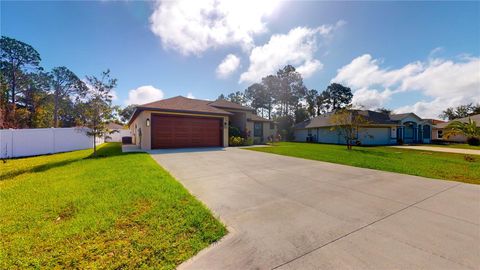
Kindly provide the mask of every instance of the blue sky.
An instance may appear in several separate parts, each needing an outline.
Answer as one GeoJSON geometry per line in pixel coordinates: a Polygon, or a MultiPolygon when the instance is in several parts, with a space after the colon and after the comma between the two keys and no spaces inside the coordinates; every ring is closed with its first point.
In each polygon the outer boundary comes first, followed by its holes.
{"type": "Polygon", "coordinates": [[[115,104],[124,105],[130,102],[142,102],[161,97],[166,98],[178,95],[189,95],[203,99],[214,99],[220,94],[244,89],[259,78],[289,63],[303,70],[307,87],[323,91],[332,80],[351,87],[355,92],[355,103],[368,108],[385,106],[400,111],[413,111],[425,117],[435,117],[444,107],[480,101],[480,2],[326,2],[304,1],[280,2],[279,1],[243,1],[241,5],[222,5],[214,1],[194,1],[185,3],[136,1],[59,1],[43,2],[1,1],[1,33],[33,45],[42,56],[42,65],[47,69],[64,64],[80,76],[97,74],[108,68],[118,80],[115,104]],[[224,59],[228,59],[224,65],[219,66],[224,59]]]}

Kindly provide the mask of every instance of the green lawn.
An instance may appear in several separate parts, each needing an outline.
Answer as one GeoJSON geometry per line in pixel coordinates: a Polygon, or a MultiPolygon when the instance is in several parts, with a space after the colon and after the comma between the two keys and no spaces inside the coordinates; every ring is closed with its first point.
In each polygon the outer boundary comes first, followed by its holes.
{"type": "Polygon", "coordinates": [[[337,145],[284,142],[278,143],[274,146],[247,148],[250,150],[310,159],[361,167],[401,173],[421,176],[476,184],[480,184],[480,157],[472,155],[473,161],[466,160],[465,155],[439,152],[411,150],[387,147],[355,147],[350,151],[345,148],[347,146],[337,145]]]}
{"type": "Polygon", "coordinates": [[[92,149],[59,154],[10,160],[4,165],[0,160],[0,269],[51,268],[106,268],[110,269],[139,268],[172,269],[226,234],[226,229],[203,204],[198,201],[178,182],[164,170],[146,153],[122,154],[118,143],[110,143],[100,146],[98,159],[89,158],[92,149]]]}
{"type": "Polygon", "coordinates": [[[442,145],[430,144],[426,146],[430,146],[437,147],[454,148],[465,149],[480,150],[480,146],[474,146],[466,144],[448,144],[442,145]]]}

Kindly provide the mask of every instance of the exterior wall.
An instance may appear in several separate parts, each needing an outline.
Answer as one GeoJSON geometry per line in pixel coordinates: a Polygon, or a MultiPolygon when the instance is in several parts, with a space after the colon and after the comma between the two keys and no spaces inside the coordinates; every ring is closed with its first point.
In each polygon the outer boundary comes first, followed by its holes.
{"type": "Polygon", "coordinates": [[[130,126],[132,137],[132,142],[140,148],[146,150],[151,150],[151,123],[149,128],[146,125],[146,119],[150,119],[151,122],[151,111],[142,111],[132,123],[130,126]],[[141,138],[140,135],[140,129],[141,131],[141,138]]]}
{"type": "Polygon", "coordinates": [[[448,140],[444,134],[441,139],[440,137],[439,139],[438,132],[439,131],[443,131],[443,129],[432,128],[432,139],[435,140],[440,140],[452,142],[457,142],[462,143],[467,141],[467,138],[463,135],[456,135],[448,137],[448,140]]]}
{"type": "Polygon", "coordinates": [[[219,118],[223,119],[223,143],[224,147],[228,147],[228,124],[229,118],[230,117],[226,116],[195,114],[177,113],[149,111],[142,111],[132,123],[129,127],[132,135],[132,143],[138,146],[142,149],[147,150],[151,150],[151,128],[152,114],[180,115],[191,116],[210,117],[219,118]],[[142,133],[141,144],[140,143],[138,129],[141,128],[142,133]],[[147,118],[150,119],[150,127],[146,127],[146,122],[147,118]],[[135,131],[135,124],[137,128],[135,131]]]}
{"type": "Polygon", "coordinates": [[[392,142],[391,135],[390,127],[382,127],[378,128],[368,128],[360,129],[360,131],[358,135],[358,139],[362,144],[363,145],[384,145],[395,144],[396,140],[392,142]]]}
{"type": "Polygon", "coordinates": [[[306,142],[308,134],[308,130],[306,129],[296,129],[294,132],[294,141],[299,142],[306,142]]]}
{"type": "Polygon", "coordinates": [[[246,126],[247,122],[247,117],[251,114],[250,112],[231,110],[226,110],[233,113],[234,113],[234,115],[229,117],[229,120],[231,125],[240,129],[240,131],[245,131],[246,126]]]}
{"type": "Polygon", "coordinates": [[[254,133],[253,135],[254,129],[254,122],[250,121],[247,121],[246,124],[246,130],[247,136],[253,137],[254,133]]]}
{"type": "Polygon", "coordinates": [[[345,144],[345,141],[340,131],[336,130],[331,130],[330,127],[321,127],[323,128],[318,128],[311,131],[311,134],[314,135],[316,134],[317,141],[321,143],[341,144],[345,144]]]}
{"type": "Polygon", "coordinates": [[[247,131],[249,134],[254,140],[254,144],[258,144],[267,143],[270,136],[273,136],[277,134],[277,129],[275,125],[274,129],[270,129],[270,122],[248,121],[247,122],[247,131]],[[257,122],[262,123],[262,128],[263,136],[261,137],[255,137],[254,134],[254,123],[259,123],[257,122]]]}
{"type": "Polygon", "coordinates": [[[276,134],[276,127],[275,125],[273,129],[270,128],[270,122],[263,122],[263,130],[264,142],[268,142],[268,138],[271,136],[277,135],[276,134]]]}
{"type": "MultiPolygon", "coordinates": [[[[0,158],[6,158],[28,156],[40,155],[86,149],[93,147],[93,138],[86,135],[86,129],[74,128],[42,128],[40,129],[8,129],[0,130],[0,158]]],[[[103,143],[103,138],[97,138],[97,144],[103,143]]]]}
{"type": "MultiPolygon", "coordinates": [[[[320,143],[339,144],[345,144],[345,140],[340,130],[333,130],[329,127],[324,127],[320,128],[304,129],[299,129],[295,130],[295,141],[300,142],[306,142],[306,139],[309,133],[320,143]]],[[[388,145],[396,143],[396,139],[392,138],[391,127],[369,127],[360,129],[358,136],[358,140],[364,145],[388,145]]]]}

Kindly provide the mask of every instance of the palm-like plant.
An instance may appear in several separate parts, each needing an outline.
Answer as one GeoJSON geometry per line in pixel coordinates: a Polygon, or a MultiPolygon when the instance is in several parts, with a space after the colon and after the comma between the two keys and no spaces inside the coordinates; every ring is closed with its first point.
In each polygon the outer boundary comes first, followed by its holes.
{"type": "Polygon", "coordinates": [[[466,137],[468,142],[473,141],[478,141],[480,138],[480,128],[475,121],[470,118],[469,117],[468,122],[454,121],[449,124],[445,129],[445,135],[447,138],[451,136],[460,134],[465,136],[466,137]],[[469,140],[472,139],[473,137],[473,140],[469,140]]]}

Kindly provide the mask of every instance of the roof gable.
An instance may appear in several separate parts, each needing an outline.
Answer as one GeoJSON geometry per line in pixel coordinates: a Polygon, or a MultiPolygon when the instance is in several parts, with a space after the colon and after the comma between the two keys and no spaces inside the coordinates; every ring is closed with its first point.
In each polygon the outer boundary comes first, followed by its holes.
{"type": "Polygon", "coordinates": [[[192,99],[181,96],[178,96],[170,98],[161,100],[145,104],[139,106],[136,108],[145,109],[151,109],[171,111],[190,112],[199,113],[229,115],[230,113],[226,111],[219,108],[215,107],[209,105],[210,101],[196,99],[192,99]]]}
{"type": "Polygon", "coordinates": [[[400,121],[408,117],[412,116],[418,119],[419,120],[423,121],[423,119],[419,117],[419,116],[414,113],[403,113],[401,114],[392,114],[390,115],[390,119],[397,121],[400,121]]]}

